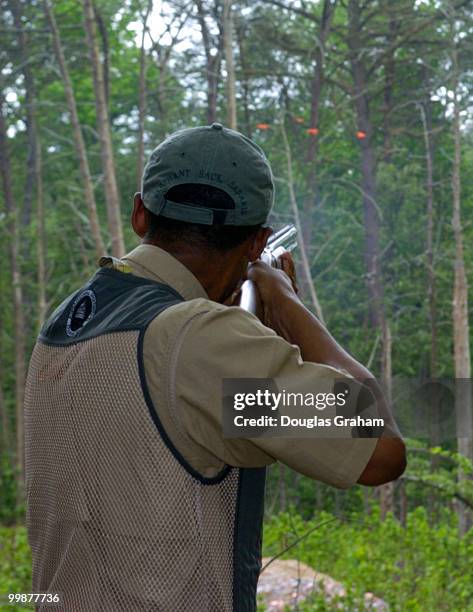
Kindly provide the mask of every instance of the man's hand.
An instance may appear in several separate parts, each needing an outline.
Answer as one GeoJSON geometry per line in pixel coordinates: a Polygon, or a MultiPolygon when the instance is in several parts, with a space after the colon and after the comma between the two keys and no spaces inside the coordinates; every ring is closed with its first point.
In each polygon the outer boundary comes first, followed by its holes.
{"type": "Polygon", "coordinates": [[[277,297],[279,293],[294,293],[294,289],[291,280],[284,270],[277,269],[262,261],[258,261],[250,265],[248,269],[247,278],[255,283],[258,289],[261,300],[269,306],[272,300],[277,297]]]}
{"type": "Polygon", "coordinates": [[[292,299],[298,302],[295,267],[290,253],[286,252],[277,259],[281,268],[275,268],[260,260],[250,265],[248,269],[247,278],[253,282],[256,286],[261,303],[262,308],[261,319],[265,325],[273,329],[280,335],[284,336],[283,330],[278,323],[279,318],[278,313],[282,306],[283,301],[292,299]]]}
{"type": "Polygon", "coordinates": [[[298,287],[294,262],[291,253],[286,251],[282,255],[278,257],[278,268],[274,267],[260,260],[250,265],[248,269],[247,278],[253,281],[257,286],[262,300],[269,303],[273,296],[273,292],[286,291],[292,288],[292,292],[298,293],[298,287]]]}

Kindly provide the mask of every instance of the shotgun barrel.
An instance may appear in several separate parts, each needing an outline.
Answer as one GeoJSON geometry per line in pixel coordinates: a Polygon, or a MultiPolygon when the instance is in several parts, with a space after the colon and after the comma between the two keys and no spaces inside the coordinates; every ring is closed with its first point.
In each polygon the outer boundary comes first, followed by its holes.
{"type": "MultiPolygon", "coordinates": [[[[285,252],[289,252],[297,247],[297,228],[292,224],[288,224],[271,235],[261,256],[261,260],[276,268],[281,268],[280,256],[285,252]]],[[[261,319],[263,315],[262,303],[256,286],[254,282],[248,280],[243,283],[241,290],[240,307],[254,314],[261,319]]]]}

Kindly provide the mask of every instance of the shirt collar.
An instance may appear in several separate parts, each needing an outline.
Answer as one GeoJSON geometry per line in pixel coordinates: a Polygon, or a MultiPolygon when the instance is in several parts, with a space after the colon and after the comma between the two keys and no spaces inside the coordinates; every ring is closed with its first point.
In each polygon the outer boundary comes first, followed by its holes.
{"type": "MultiPolygon", "coordinates": [[[[189,300],[197,298],[203,298],[208,299],[208,295],[200,283],[190,270],[169,253],[157,246],[146,244],[141,244],[124,256],[120,261],[124,262],[130,266],[135,274],[155,281],[167,284],[177,291],[185,300],[189,300]]],[[[101,265],[110,265],[110,258],[103,258],[102,257],[101,265]],[[102,261],[106,259],[107,263],[102,261]]]]}

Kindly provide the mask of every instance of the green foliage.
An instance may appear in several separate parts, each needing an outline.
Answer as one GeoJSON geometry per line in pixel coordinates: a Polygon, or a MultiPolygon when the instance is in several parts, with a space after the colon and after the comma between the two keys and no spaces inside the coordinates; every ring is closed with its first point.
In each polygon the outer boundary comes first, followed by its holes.
{"type": "MultiPolygon", "coordinates": [[[[284,513],[270,519],[265,526],[264,539],[264,555],[269,556],[276,555],[293,541],[312,529],[314,530],[296,546],[288,551],[282,558],[296,558],[320,572],[327,574],[343,583],[347,590],[347,597],[342,600],[343,610],[359,610],[364,593],[371,592],[385,600],[393,611],[411,611],[440,610],[459,611],[473,610],[473,585],[471,579],[471,557],[473,553],[473,531],[463,538],[458,537],[456,517],[453,512],[445,512],[440,522],[432,529],[425,508],[418,508],[408,515],[405,528],[391,516],[382,522],[377,508],[373,507],[368,515],[353,514],[343,521],[333,520],[334,516],[321,511],[312,521],[304,521],[298,514],[284,513]]],[[[320,611],[330,609],[321,597],[316,597],[313,601],[299,608],[304,611],[315,610],[320,611]]]]}
{"type": "Polygon", "coordinates": [[[443,500],[450,500],[455,498],[473,509],[473,463],[457,452],[438,447],[426,449],[422,444],[411,442],[410,463],[406,477],[413,483],[418,483],[432,490],[443,500]],[[432,461],[435,461],[435,469],[432,469],[432,461]],[[458,479],[458,474],[462,474],[462,478],[458,479]]]}
{"type": "Polygon", "coordinates": [[[18,512],[21,510],[16,507],[16,490],[15,473],[12,468],[10,456],[9,458],[6,452],[0,453],[0,499],[3,501],[0,505],[0,524],[7,524],[15,521],[15,519],[22,515],[18,512]]]}
{"type": "MultiPolygon", "coordinates": [[[[407,469],[402,478],[402,484],[405,488],[405,503],[409,512],[420,506],[428,505],[430,509],[430,520],[432,527],[445,508],[454,509],[454,502],[473,508],[473,463],[454,450],[446,448],[430,448],[425,442],[409,439],[407,443],[408,464],[407,469]],[[460,472],[465,476],[461,479],[457,478],[460,472]]],[[[342,518],[365,512],[367,507],[372,501],[371,490],[359,486],[343,491],[338,490],[324,484],[296,474],[290,470],[277,466],[269,469],[266,491],[266,518],[269,520],[273,514],[284,513],[288,507],[292,507],[303,520],[312,520],[319,512],[324,511],[342,518]]],[[[396,507],[396,511],[401,514],[400,508],[396,507]]]]}
{"type": "MultiPolygon", "coordinates": [[[[312,237],[307,247],[312,276],[330,332],[362,363],[371,362],[374,374],[380,373],[380,336],[370,323],[364,255],[366,241],[361,164],[362,142],[357,137],[358,124],[348,37],[348,3],[337,3],[330,32],[324,43],[324,81],[320,89],[316,139],[307,132],[313,111],[311,103],[324,2],[234,0],[238,128],[261,144],[272,163],[277,185],[274,223],[287,222],[294,218],[289,202],[288,166],[280,129],[284,123],[291,151],[295,194],[304,227],[312,228],[312,237]],[[309,184],[310,173],[315,173],[315,188],[309,184]],[[257,129],[258,123],[268,123],[268,130],[257,129]],[[315,152],[312,162],[307,161],[312,147],[315,152]]],[[[453,139],[452,134],[449,1],[358,2],[364,14],[360,31],[364,59],[370,68],[367,82],[375,171],[385,311],[392,333],[392,367],[395,377],[429,376],[432,341],[429,313],[426,244],[426,153],[420,107],[428,103],[432,118],[434,258],[436,293],[437,376],[453,377],[452,306],[454,247],[451,224],[453,139]]],[[[425,441],[410,441],[409,468],[404,483],[408,516],[405,530],[392,517],[382,523],[369,495],[358,486],[344,493],[286,471],[270,470],[265,545],[270,555],[321,521],[330,521],[316,530],[294,550],[305,562],[342,580],[348,588],[344,609],[354,609],[367,589],[386,599],[394,610],[469,610],[473,599],[468,561],[472,551],[472,535],[458,539],[452,501],[473,504],[473,479],[456,480],[459,472],[472,476],[471,464],[456,452],[454,434],[430,451],[425,441]],[[292,506],[295,512],[271,516],[292,506]]],[[[34,75],[37,119],[41,145],[46,237],[47,297],[50,310],[88,278],[97,267],[64,92],[41,3],[21,1],[28,41],[28,63],[34,75]]],[[[206,59],[194,2],[167,1],[151,26],[153,40],[147,39],[145,153],[173,130],[206,122],[206,59]],[[177,21],[186,22],[177,36],[177,21]],[[172,47],[173,36],[182,41],[172,47]]],[[[138,34],[148,0],[97,0],[94,5],[105,26],[105,38],[98,36],[103,60],[108,46],[109,110],[126,245],[130,249],[137,243],[128,221],[136,184],[140,52],[138,34]]],[[[34,197],[30,219],[24,220],[29,141],[26,123],[27,99],[18,42],[7,2],[1,16],[0,87],[8,96],[1,110],[10,129],[8,143],[21,242],[20,252],[28,358],[37,332],[37,226],[34,197]]],[[[52,1],[78,107],[106,248],[110,249],[91,67],[86,46],[81,1],[52,1]]],[[[473,12],[463,1],[455,17],[463,37],[459,48],[462,119],[462,202],[465,266],[469,277],[473,270],[473,146],[469,97],[472,87],[473,12]]],[[[15,339],[11,273],[9,266],[11,235],[0,189],[0,247],[5,263],[0,270],[0,384],[5,397],[6,419],[13,440],[15,425],[15,339]]],[[[0,529],[0,592],[28,590],[30,565],[24,529],[0,529]]],[[[0,453],[0,525],[17,523],[24,509],[16,507],[15,476],[10,455],[0,453]]],[[[217,119],[225,123],[226,111],[224,72],[218,82],[217,119]]],[[[219,29],[212,16],[213,0],[204,3],[213,40],[217,40],[219,29]]],[[[326,610],[331,608],[321,597],[316,597],[301,609],[326,610]]]]}
{"type": "MultiPolygon", "coordinates": [[[[0,593],[2,597],[9,593],[31,593],[31,555],[25,528],[21,527],[12,528],[0,527],[0,593]]],[[[33,610],[35,606],[9,606],[3,608],[12,612],[20,612],[27,609],[33,610]]]]}
{"type": "MultiPolygon", "coordinates": [[[[343,583],[348,594],[339,602],[343,610],[359,610],[364,593],[371,592],[385,600],[393,611],[422,612],[426,610],[472,611],[473,585],[471,581],[471,558],[473,554],[473,531],[463,538],[458,537],[456,517],[452,511],[444,512],[437,526],[432,529],[425,509],[419,508],[409,514],[405,529],[391,516],[381,522],[377,508],[372,507],[369,514],[354,513],[342,521],[325,512],[320,512],[311,521],[305,521],[295,512],[279,514],[266,521],[264,529],[264,555],[270,557],[279,553],[299,537],[311,531],[299,544],[286,552],[282,558],[297,559],[343,583]]],[[[1,527],[0,532],[0,593],[31,591],[31,557],[25,529],[21,527],[11,528],[1,527]]],[[[315,596],[298,608],[303,612],[333,610],[334,602],[330,604],[321,596],[315,596]]]]}

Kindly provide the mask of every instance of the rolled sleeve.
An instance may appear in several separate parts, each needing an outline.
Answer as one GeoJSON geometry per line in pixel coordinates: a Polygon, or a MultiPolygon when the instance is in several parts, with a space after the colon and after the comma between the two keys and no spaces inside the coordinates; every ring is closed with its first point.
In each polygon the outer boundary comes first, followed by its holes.
{"type": "Polygon", "coordinates": [[[222,380],[232,378],[257,378],[284,381],[285,390],[302,393],[312,391],[315,385],[330,385],[348,375],[329,366],[303,361],[297,346],[292,345],[266,327],[254,316],[240,309],[215,305],[193,317],[185,327],[177,343],[175,362],[175,410],[180,421],[194,443],[210,451],[221,460],[237,467],[260,467],[278,461],[307,476],[339,488],[346,488],[356,483],[367,464],[376,446],[377,439],[343,437],[292,437],[224,438],[222,428],[222,380]]]}

